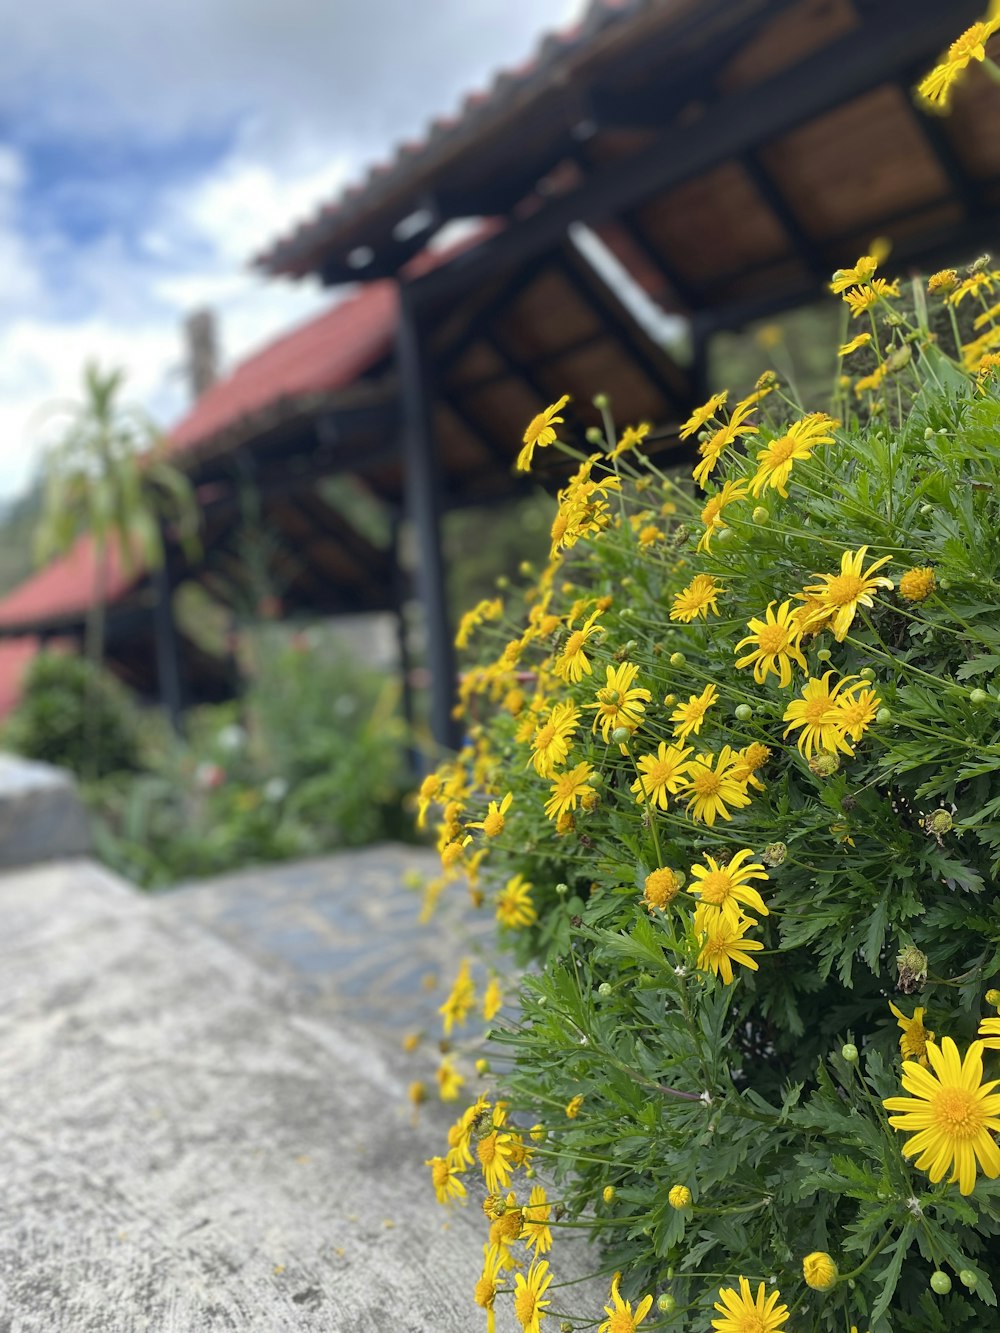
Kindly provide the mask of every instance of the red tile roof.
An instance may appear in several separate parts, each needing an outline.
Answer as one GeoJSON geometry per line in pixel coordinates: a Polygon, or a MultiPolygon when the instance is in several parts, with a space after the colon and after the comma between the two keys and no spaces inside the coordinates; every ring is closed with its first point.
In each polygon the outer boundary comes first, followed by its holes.
{"type": "Polygon", "coordinates": [[[395,336],[398,300],[395,284],[390,281],[375,282],[311,320],[280,337],[239,363],[232,372],[205,392],[191,410],[170,433],[171,448],[178,453],[191,451],[231,426],[281,402],[346,388],[390,351],[395,336]]]}
{"type": "MultiPolygon", "coordinates": [[[[67,619],[79,618],[92,603],[97,582],[97,561],[95,545],[88,534],[78,540],[68,555],[53,562],[26,580],[0,601],[0,627],[7,628],[45,626],[67,619]]],[[[117,600],[137,582],[144,572],[140,562],[134,561],[127,571],[117,543],[108,543],[105,582],[105,600],[109,604],[117,600]]]]}

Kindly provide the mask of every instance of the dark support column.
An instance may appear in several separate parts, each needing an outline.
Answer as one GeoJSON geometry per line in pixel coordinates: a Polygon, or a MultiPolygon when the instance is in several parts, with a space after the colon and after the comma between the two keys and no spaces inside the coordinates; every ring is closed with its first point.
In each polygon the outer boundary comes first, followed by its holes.
{"type": "Polygon", "coordinates": [[[412,666],[409,650],[406,615],[407,578],[400,561],[400,519],[397,515],[392,522],[391,552],[392,564],[392,598],[396,629],[398,661],[401,683],[403,712],[407,730],[406,756],[411,775],[415,778],[423,776],[419,753],[414,743],[416,732],[416,720],[411,676],[412,666]]]}
{"type": "Polygon", "coordinates": [[[155,652],[161,703],[165,710],[175,732],[180,734],[183,701],[178,638],[173,613],[172,601],[175,582],[173,575],[174,558],[168,540],[164,534],[164,562],[152,571],[152,583],[155,599],[153,609],[155,652]]]}
{"type": "Polygon", "coordinates": [[[455,693],[456,667],[448,609],[441,541],[441,517],[443,510],[442,477],[432,432],[430,390],[425,353],[421,345],[418,313],[411,291],[402,283],[399,288],[400,309],[397,347],[402,423],[402,449],[405,469],[407,508],[415,529],[417,558],[416,581],[424,615],[431,697],[430,722],[435,743],[446,748],[456,748],[460,739],[459,727],[452,715],[455,693]]]}

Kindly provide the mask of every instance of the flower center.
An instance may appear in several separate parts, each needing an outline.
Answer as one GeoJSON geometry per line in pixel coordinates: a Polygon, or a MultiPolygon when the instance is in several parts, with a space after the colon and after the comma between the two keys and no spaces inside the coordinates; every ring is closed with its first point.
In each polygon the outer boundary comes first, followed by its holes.
{"type": "Polygon", "coordinates": [[[949,60],[953,63],[963,62],[967,64],[972,57],[977,47],[984,43],[984,24],[976,23],[957,38],[949,49],[949,60]]]}
{"type": "Polygon", "coordinates": [[[796,441],[790,436],[784,436],[772,442],[769,449],[768,463],[773,467],[779,466],[788,460],[795,449],[796,441]]]}
{"type": "Polygon", "coordinates": [[[564,656],[569,657],[576,655],[583,647],[586,641],[586,637],[584,633],[578,630],[572,633],[567,642],[564,649],[564,656]]]}
{"type": "Polygon", "coordinates": [[[673,776],[673,764],[669,761],[656,761],[649,768],[645,779],[654,788],[668,783],[673,776]]]}
{"type": "Polygon", "coordinates": [[[739,1324],[735,1326],[736,1333],[768,1333],[767,1326],[757,1313],[753,1312],[741,1313],[739,1324]]]}
{"type": "Polygon", "coordinates": [[[856,600],[863,592],[865,588],[865,580],[856,574],[841,574],[830,579],[826,593],[827,600],[834,605],[842,606],[856,600]]]}
{"type": "Polygon", "coordinates": [[[475,1288],[475,1301],[480,1307],[488,1309],[493,1305],[497,1292],[494,1282],[483,1275],[477,1282],[475,1288]]]}
{"type": "Polygon", "coordinates": [[[537,1298],[535,1291],[526,1286],[519,1289],[516,1294],[514,1303],[516,1316],[522,1327],[526,1327],[531,1321],[535,1315],[537,1298]]]}
{"type": "Polygon", "coordinates": [[[483,821],[483,830],[486,836],[491,837],[498,836],[503,830],[505,821],[503,816],[497,811],[489,811],[483,821]]]}
{"type": "Polygon", "coordinates": [[[477,1146],[477,1155],[482,1166],[488,1168],[493,1164],[496,1154],[496,1134],[492,1133],[480,1141],[477,1146]]]}
{"type": "Polygon", "coordinates": [[[540,729],[536,735],[533,745],[533,749],[540,750],[546,749],[552,742],[555,736],[555,727],[553,723],[548,723],[540,729]]]}
{"type": "Polygon", "coordinates": [[[714,906],[721,906],[728,898],[732,891],[732,881],[727,872],[720,870],[711,872],[702,879],[700,896],[702,901],[714,906]]]}
{"type": "Polygon", "coordinates": [[[607,1325],[608,1333],[636,1333],[636,1324],[632,1315],[625,1310],[616,1310],[611,1316],[607,1325]]]}
{"type": "Polygon", "coordinates": [[[559,510],[552,524],[550,536],[554,542],[559,543],[565,535],[569,524],[569,515],[559,510]]]}
{"type": "Polygon", "coordinates": [[[758,633],[758,641],[761,652],[767,654],[777,654],[786,650],[789,644],[789,629],[779,625],[767,625],[758,633]]]}
{"type": "Polygon", "coordinates": [[[938,1128],[951,1136],[960,1140],[965,1140],[976,1136],[981,1128],[981,1116],[976,1098],[968,1090],[961,1088],[944,1088],[934,1099],[933,1105],[938,1128]]]}
{"type": "Polygon", "coordinates": [[[440,1160],[435,1162],[432,1170],[432,1176],[434,1187],[443,1187],[449,1182],[450,1176],[450,1169],[446,1160],[440,1160]]]}
{"type": "Polygon", "coordinates": [[[701,520],[706,527],[711,526],[716,520],[721,511],[722,505],[721,497],[716,496],[709,500],[703,509],[701,516],[701,520]]]}
{"type": "Polygon", "coordinates": [[[826,696],[818,699],[809,700],[803,710],[803,715],[805,719],[811,726],[820,727],[826,724],[828,720],[828,715],[831,708],[831,701],[826,696]]]}
{"type": "Polygon", "coordinates": [[[710,770],[705,770],[692,777],[692,786],[699,797],[706,798],[716,795],[721,787],[721,780],[719,776],[710,770]]]}

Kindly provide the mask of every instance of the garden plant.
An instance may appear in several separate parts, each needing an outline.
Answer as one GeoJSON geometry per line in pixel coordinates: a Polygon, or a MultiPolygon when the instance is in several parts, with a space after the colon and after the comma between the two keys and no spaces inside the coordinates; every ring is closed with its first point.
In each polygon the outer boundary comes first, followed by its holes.
{"type": "Polygon", "coordinates": [[[646,424],[618,430],[606,398],[594,398],[604,424],[581,441],[564,437],[561,399],[529,424],[518,466],[529,471],[539,450],[560,451],[576,468],[559,493],[549,562],[465,614],[457,639],[471,657],[461,688],[467,743],[422,783],[417,820],[435,826],[443,869],[425,889],[428,914],[441,893],[466,882],[523,971],[519,983],[464,960],[442,1010],[446,1052],[437,1076],[444,1100],[479,1091],[428,1165],[439,1203],[483,1208],[483,1270],[468,1281],[489,1330],[506,1302],[522,1328],[715,1330],[719,1333],[926,1333],[1000,1327],[1000,909],[995,890],[1000,850],[1000,273],[985,260],[906,283],[883,279],[869,254],[832,279],[845,319],[831,401],[812,411],[772,372],[741,398],[718,392],[689,416],[679,435],[695,447],[694,477],[667,474],[646,424]],[[605,1308],[581,1304],[577,1281],[560,1280],[560,1240],[583,1233],[594,1239],[593,1267],[608,1282],[605,1308]],[[478,1014],[488,1022],[484,1046],[461,1033],[478,1014]]]}

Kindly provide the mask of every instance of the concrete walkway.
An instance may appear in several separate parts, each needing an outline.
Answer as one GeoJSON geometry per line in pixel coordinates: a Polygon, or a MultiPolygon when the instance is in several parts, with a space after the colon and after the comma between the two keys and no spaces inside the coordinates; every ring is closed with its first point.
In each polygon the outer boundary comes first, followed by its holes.
{"type": "MultiPolygon", "coordinates": [[[[415,1126],[406,1099],[407,1081],[428,1071],[399,1050],[398,1031],[433,1021],[441,996],[422,989],[426,971],[453,971],[458,952],[451,932],[416,930],[417,896],[399,888],[404,867],[421,859],[412,849],[389,848],[240,876],[150,899],[86,860],[65,861],[0,875],[0,1323],[0,1333],[198,1333],[202,1330],[259,1330],[263,1333],[464,1333],[486,1326],[470,1295],[481,1261],[484,1222],[477,1205],[449,1216],[435,1205],[423,1159],[439,1151],[451,1111],[432,1105],[415,1126]]],[[[498,1310],[498,1331],[511,1327],[509,1310],[498,1310]]]]}

